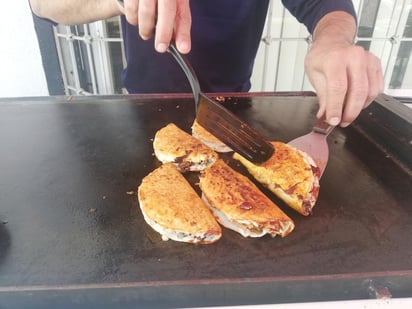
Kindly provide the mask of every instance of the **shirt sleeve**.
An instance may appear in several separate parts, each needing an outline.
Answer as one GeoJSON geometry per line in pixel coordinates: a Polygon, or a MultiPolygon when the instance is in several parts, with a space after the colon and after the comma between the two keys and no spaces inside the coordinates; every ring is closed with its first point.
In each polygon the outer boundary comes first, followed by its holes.
{"type": "Polygon", "coordinates": [[[322,17],[327,14],[334,11],[344,11],[350,14],[357,20],[356,13],[353,4],[351,0],[282,0],[283,4],[297,20],[305,25],[310,33],[312,34],[317,24],[322,17]]]}

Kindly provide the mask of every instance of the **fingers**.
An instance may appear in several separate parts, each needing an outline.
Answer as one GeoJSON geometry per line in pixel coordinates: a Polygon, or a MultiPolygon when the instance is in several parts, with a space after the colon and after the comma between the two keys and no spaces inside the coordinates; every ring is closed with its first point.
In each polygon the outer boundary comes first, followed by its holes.
{"type": "Polygon", "coordinates": [[[165,52],[173,39],[175,41],[177,49],[182,53],[188,53],[191,48],[190,30],[191,28],[191,15],[190,11],[189,0],[179,0],[175,1],[167,0],[158,0],[158,19],[156,27],[155,44],[155,49],[159,52],[165,52]]]}
{"type": "Polygon", "coordinates": [[[124,15],[125,13],[124,5],[122,1],[120,1],[116,0],[117,4],[120,14],[124,15]]]}
{"type": "Polygon", "coordinates": [[[174,40],[178,50],[182,53],[188,53],[191,48],[191,40],[190,36],[191,22],[191,16],[189,0],[124,0],[124,13],[128,22],[133,25],[138,26],[139,35],[145,40],[150,39],[155,32],[155,50],[162,53],[166,51],[172,40],[174,40]]]}
{"type": "Polygon", "coordinates": [[[362,110],[368,106],[379,94],[383,92],[383,78],[380,60],[371,53],[358,46],[352,46],[340,49],[337,49],[332,52],[320,52],[315,50],[313,53],[308,54],[306,68],[310,80],[317,92],[319,103],[319,109],[317,115],[318,119],[325,114],[328,123],[332,125],[338,125],[345,127],[355,120],[362,110]]]}
{"type": "Polygon", "coordinates": [[[326,77],[327,82],[326,97],[327,99],[325,111],[326,115],[326,119],[330,125],[337,126],[341,121],[342,117],[343,105],[345,98],[347,89],[347,85],[346,70],[345,65],[336,58],[335,65],[330,65],[327,70],[326,77]]]}
{"type": "Polygon", "coordinates": [[[176,21],[175,30],[175,41],[177,49],[182,53],[186,54],[190,51],[191,47],[190,28],[191,30],[191,14],[189,4],[189,0],[178,1],[176,21]]]}
{"type": "Polygon", "coordinates": [[[319,107],[316,117],[319,118],[323,117],[326,111],[326,98],[319,97],[319,95],[318,94],[319,107]]]}
{"type": "Polygon", "coordinates": [[[366,108],[378,95],[382,93],[384,89],[384,85],[383,74],[380,59],[373,55],[374,54],[369,53],[368,62],[368,74],[369,88],[369,92],[368,97],[365,103],[364,108],[366,108]]]}
{"type": "Polygon", "coordinates": [[[167,0],[158,0],[158,18],[156,27],[155,44],[155,48],[157,51],[162,53],[166,51],[169,45],[173,35],[174,29],[174,24],[177,10],[177,6],[175,1],[167,0]]]}
{"type": "Polygon", "coordinates": [[[141,39],[147,40],[151,38],[154,32],[156,21],[157,8],[156,1],[150,0],[139,0],[138,5],[138,23],[139,35],[143,38],[141,39]]]}
{"type": "Polygon", "coordinates": [[[360,47],[354,47],[351,56],[349,65],[347,70],[349,83],[346,99],[343,108],[343,116],[340,125],[345,127],[355,120],[362,110],[371,104],[376,97],[383,92],[383,76],[380,61],[376,56],[360,47]]]}
{"type": "Polygon", "coordinates": [[[368,97],[369,91],[368,65],[366,59],[365,52],[362,47],[356,47],[352,48],[346,71],[347,71],[348,87],[345,100],[344,101],[342,118],[340,125],[344,127],[348,126],[359,114],[363,108],[368,97]]]}
{"type": "Polygon", "coordinates": [[[124,0],[124,12],[127,22],[131,24],[132,25],[137,26],[138,24],[138,13],[139,1],[137,0],[124,0]]]}
{"type": "Polygon", "coordinates": [[[319,107],[316,117],[319,118],[323,117],[326,111],[327,102],[327,98],[326,93],[327,93],[326,80],[322,74],[317,74],[316,78],[312,81],[312,83],[317,90],[317,94],[319,107]]]}

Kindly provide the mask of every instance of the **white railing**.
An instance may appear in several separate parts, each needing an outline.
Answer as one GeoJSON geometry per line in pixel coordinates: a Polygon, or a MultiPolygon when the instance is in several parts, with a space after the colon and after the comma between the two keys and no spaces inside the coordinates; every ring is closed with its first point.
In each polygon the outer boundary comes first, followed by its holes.
{"type": "MultiPolygon", "coordinates": [[[[306,77],[303,69],[304,57],[311,43],[309,34],[304,27],[300,24],[284,9],[279,1],[271,1],[261,44],[258,52],[252,77],[252,91],[267,91],[314,90],[306,77]]],[[[411,42],[412,38],[403,37],[404,32],[412,5],[410,0],[403,0],[381,1],[377,12],[368,10],[368,1],[359,0],[354,2],[360,25],[364,21],[371,25],[376,16],[372,37],[356,37],[356,41],[367,41],[371,42],[369,50],[380,58],[383,68],[386,93],[412,93],[412,58],[405,69],[405,75],[401,86],[402,92],[398,89],[391,89],[390,82],[392,75],[396,69],[395,64],[399,61],[398,53],[402,42],[411,42]]]]}

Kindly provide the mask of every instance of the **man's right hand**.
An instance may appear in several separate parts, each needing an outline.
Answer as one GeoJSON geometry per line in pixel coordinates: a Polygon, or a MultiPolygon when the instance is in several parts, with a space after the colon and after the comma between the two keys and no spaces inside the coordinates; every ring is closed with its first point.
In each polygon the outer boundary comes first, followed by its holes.
{"type": "Polygon", "coordinates": [[[145,40],[149,40],[154,34],[155,38],[155,50],[161,53],[166,51],[173,39],[177,48],[181,53],[185,54],[189,52],[191,48],[191,40],[190,36],[191,22],[191,16],[189,0],[124,0],[124,9],[122,9],[127,21],[131,24],[138,27],[139,35],[145,40]]]}

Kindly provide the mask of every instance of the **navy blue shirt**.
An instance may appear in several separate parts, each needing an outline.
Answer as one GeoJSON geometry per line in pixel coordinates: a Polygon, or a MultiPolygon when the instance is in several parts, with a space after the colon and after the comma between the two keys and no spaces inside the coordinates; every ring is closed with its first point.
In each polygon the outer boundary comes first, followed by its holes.
{"type": "MultiPolygon", "coordinates": [[[[250,82],[254,61],[262,34],[269,1],[265,0],[191,0],[190,4],[192,16],[192,28],[191,33],[192,49],[188,57],[198,77],[202,91],[207,92],[245,92],[250,90],[250,82]]],[[[191,92],[190,86],[183,71],[169,53],[160,54],[155,51],[153,39],[146,42],[139,37],[137,28],[127,23],[122,16],[122,25],[127,65],[122,75],[123,83],[130,93],[160,93],[191,92]]],[[[338,10],[347,12],[356,17],[352,2],[348,0],[281,0],[286,8],[312,33],[318,21],[327,13],[338,10]]]]}

